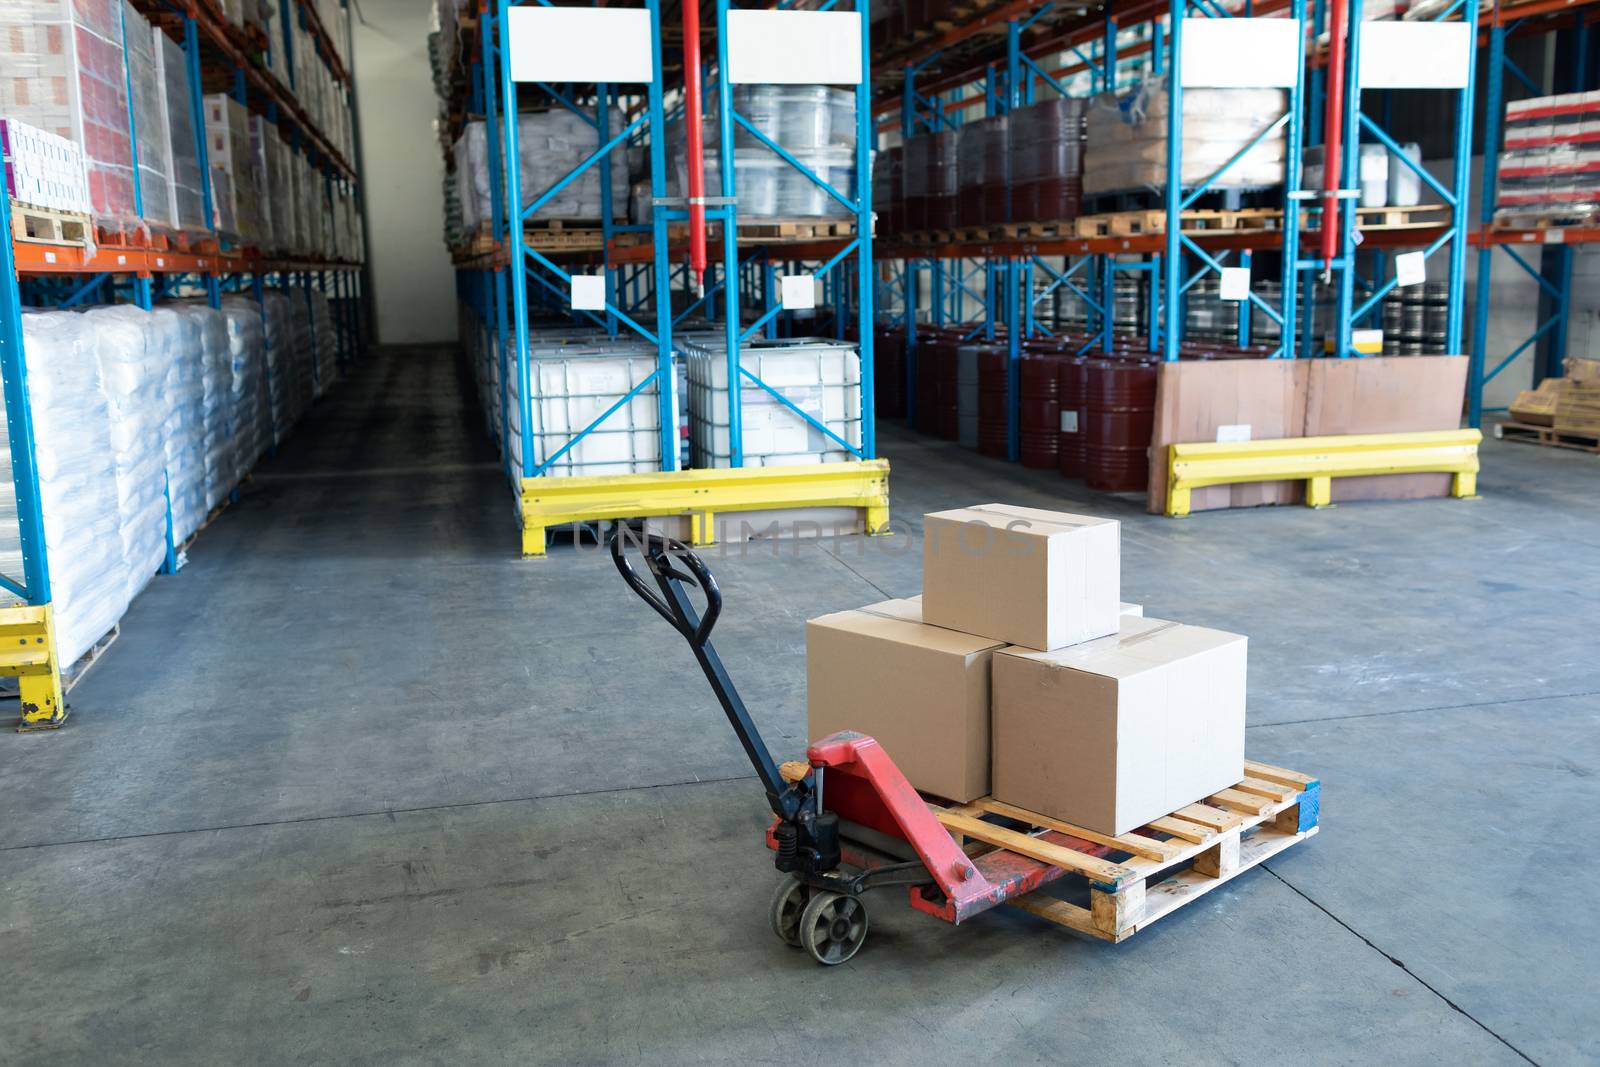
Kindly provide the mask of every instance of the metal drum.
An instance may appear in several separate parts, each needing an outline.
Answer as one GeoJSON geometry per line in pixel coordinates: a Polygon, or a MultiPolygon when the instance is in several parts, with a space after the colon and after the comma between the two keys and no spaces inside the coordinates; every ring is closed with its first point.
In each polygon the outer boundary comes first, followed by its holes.
{"type": "Polygon", "coordinates": [[[1058,456],[1059,469],[1064,476],[1079,478],[1084,474],[1086,453],[1082,425],[1086,421],[1087,373],[1087,359],[1078,355],[1061,362],[1058,375],[1058,425],[1059,429],[1058,456]]]}
{"type": "Polygon", "coordinates": [[[1083,427],[1085,482],[1091,488],[1104,491],[1134,491],[1146,488],[1149,472],[1148,454],[1153,428],[1157,372],[1155,363],[1125,359],[1094,360],[1087,364],[1086,387],[1086,419],[1083,427]]]}
{"type": "Polygon", "coordinates": [[[937,336],[918,343],[917,415],[916,429],[947,440],[955,440],[959,432],[959,404],[957,388],[957,351],[960,346],[957,338],[937,336]]]}
{"type": "Polygon", "coordinates": [[[1423,288],[1424,316],[1423,339],[1423,351],[1428,354],[1444,354],[1448,336],[1448,304],[1449,296],[1448,285],[1444,283],[1429,282],[1423,288]]]}
{"type": "Polygon", "coordinates": [[[1060,429],[1060,376],[1065,357],[1059,354],[1029,353],[1020,361],[1019,374],[1020,411],[1019,415],[1020,459],[1023,466],[1036,469],[1056,469],[1059,463],[1060,429]]]}
{"type": "Polygon", "coordinates": [[[906,391],[905,328],[879,325],[874,329],[874,411],[879,417],[896,418],[903,417],[905,413],[906,391]]]}
{"type": "Polygon", "coordinates": [[[997,458],[1007,458],[1009,454],[1009,352],[1005,345],[983,346],[979,353],[979,372],[978,395],[979,406],[977,442],[980,453],[997,458]]]}
{"type": "Polygon", "coordinates": [[[1083,149],[1086,103],[1084,99],[1055,96],[1047,100],[1019,109],[1010,114],[1011,214],[1012,221],[1066,221],[1077,217],[1081,210],[1083,149]]]}

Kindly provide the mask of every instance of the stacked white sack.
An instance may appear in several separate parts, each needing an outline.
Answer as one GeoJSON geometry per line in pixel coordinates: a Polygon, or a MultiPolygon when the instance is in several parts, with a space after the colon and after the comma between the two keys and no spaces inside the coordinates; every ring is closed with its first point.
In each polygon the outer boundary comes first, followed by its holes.
{"type": "Polygon", "coordinates": [[[279,291],[269,291],[264,295],[267,384],[269,396],[271,434],[270,443],[275,445],[286,436],[294,421],[291,347],[293,340],[291,299],[279,291]]]}
{"type": "Polygon", "coordinates": [[[202,302],[184,302],[180,311],[198,321],[201,343],[202,419],[202,452],[205,472],[204,487],[205,510],[208,514],[220,504],[234,484],[234,473],[237,467],[231,420],[232,386],[227,322],[224,314],[202,302]]]}
{"type": "Polygon", "coordinates": [[[314,334],[307,291],[301,287],[289,291],[290,341],[289,346],[292,420],[297,422],[310,407],[315,395],[315,381],[314,334]]]}
{"type": "Polygon", "coordinates": [[[128,605],[127,570],[118,529],[117,491],[108,413],[101,389],[92,325],[76,312],[24,313],[22,321],[37,470],[59,663],[73,664],[118,622],[128,605]]]}
{"type": "Polygon", "coordinates": [[[205,500],[204,401],[202,319],[171,305],[161,305],[153,311],[158,327],[173,335],[172,357],[167,369],[166,386],[173,411],[166,424],[165,445],[169,502],[174,543],[180,545],[197,531],[206,514],[205,500]]]}
{"type": "Polygon", "coordinates": [[[82,316],[92,329],[108,417],[116,486],[122,550],[127,569],[126,595],[130,601],[149,583],[164,561],[167,535],[166,460],[162,429],[171,414],[165,379],[171,354],[161,343],[168,335],[156,329],[150,312],[129,304],[90,309],[82,316]]]}
{"type": "Polygon", "coordinates": [[[312,305],[317,373],[317,395],[321,396],[332,384],[337,374],[337,339],[333,324],[332,310],[328,298],[321,291],[313,291],[312,296],[312,305]]]}
{"type": "Polygon", "coordinates": [[[222,310],[227,323],[230,370],[230,409],[234,436],[236,464],[232,480],[235,485],[248,474],[269,444],[271,412],[265,384],[264,322],[261,308],[253,299],[232,296],[222,299],[222,310]]]}

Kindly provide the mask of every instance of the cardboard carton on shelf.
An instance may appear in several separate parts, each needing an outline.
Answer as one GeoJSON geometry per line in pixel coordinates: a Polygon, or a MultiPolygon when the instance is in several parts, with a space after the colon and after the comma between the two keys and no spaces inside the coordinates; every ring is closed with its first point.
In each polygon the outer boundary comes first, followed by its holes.
{"type": "Polygon", "coordinates": [[[1120,600],[1120,525],[1116,520],[1000,504],[987,504],[924,515],[923,611],[926,623],[1040,650],[1054,649],[1117,632],[1120,600]]]}
{"type": "Polygon", "coordinates": [[[996,652],[993,662],[993,796],[998,800],[1107,834],[1122,834],[1234,784],[1243,777],[1247,658],[1247,639],[1240,635],[1158,619],[1123,615],[1118,634],[1047,653],[1012,647],[996,652]]]}
{"type": "Polygon", "coordinates": [[[965,802],[988,794],[990,785],[990,671],[992,655],[1005,643],[923,623],[920,597],[883,602],[810,620],[806,625],[808,734],[813,741],[841,730],[853,730],[876,738],[915,788],[953,801],[965,802]]]}

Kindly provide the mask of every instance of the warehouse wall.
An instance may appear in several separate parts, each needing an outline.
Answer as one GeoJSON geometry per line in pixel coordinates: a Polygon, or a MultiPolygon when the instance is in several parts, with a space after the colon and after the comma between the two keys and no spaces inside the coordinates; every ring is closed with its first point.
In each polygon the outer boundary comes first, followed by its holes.
{"type": "Polygon", "coordinates": [[[396,344],[450,341],[456,338],[456,306],[453,273],[440,231],[440,200],[444,166],[433,125],[437,107],[432,86],[427,44],[432,4],[427,0],[386,0],[364,4],[352,21],[369,247],[378,342],[396,344]]]}

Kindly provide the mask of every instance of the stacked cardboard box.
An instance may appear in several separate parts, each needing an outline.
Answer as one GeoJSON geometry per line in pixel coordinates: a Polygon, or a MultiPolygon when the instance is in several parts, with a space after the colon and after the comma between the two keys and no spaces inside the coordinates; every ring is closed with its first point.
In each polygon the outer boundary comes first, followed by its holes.
{"type": "Polygon", "coordinates": [[[1570,357],[1564,361],[1565,377],[1544,379],[1536,389],[1520,391],[1509,408],[1512,419],[1527,425],[1551,427],[1558,433],[1589,437],[1600,437],[1600,360],[1570,357]]]}
{"type": "Polygon", "coordinates": [[[875,737],[918,790],[959,803],[985,796],[1103,833],[1121,834],[1236,783],[1242,778],[1247,640],[1243,636],[1144,616],[1137,606],[1120,603],[1120,528],[1113,520],[995,504],[925,515],[924,594],[812,619],[807,626],[808,729],[813,740],[844,729],[875,737]]]}
{"type": "Polygon", "coordinates": [[[11,197],[21,203],[68,212],[89,213],[92,209],[83,154],[78,144],[65,138],[12,119],[0,119],[0,152],[4,155],[5,187],[11,197]]]}
{"type": "Polygon", "coordinates": [[[205,97],[207,156],[213,179],[213,199],[216,206],[220,228],[246,245],[258,245],[260,241],[260,194],[252,161],[249,116],[244,105],[226,94],[212,94],[205,97]]]}

